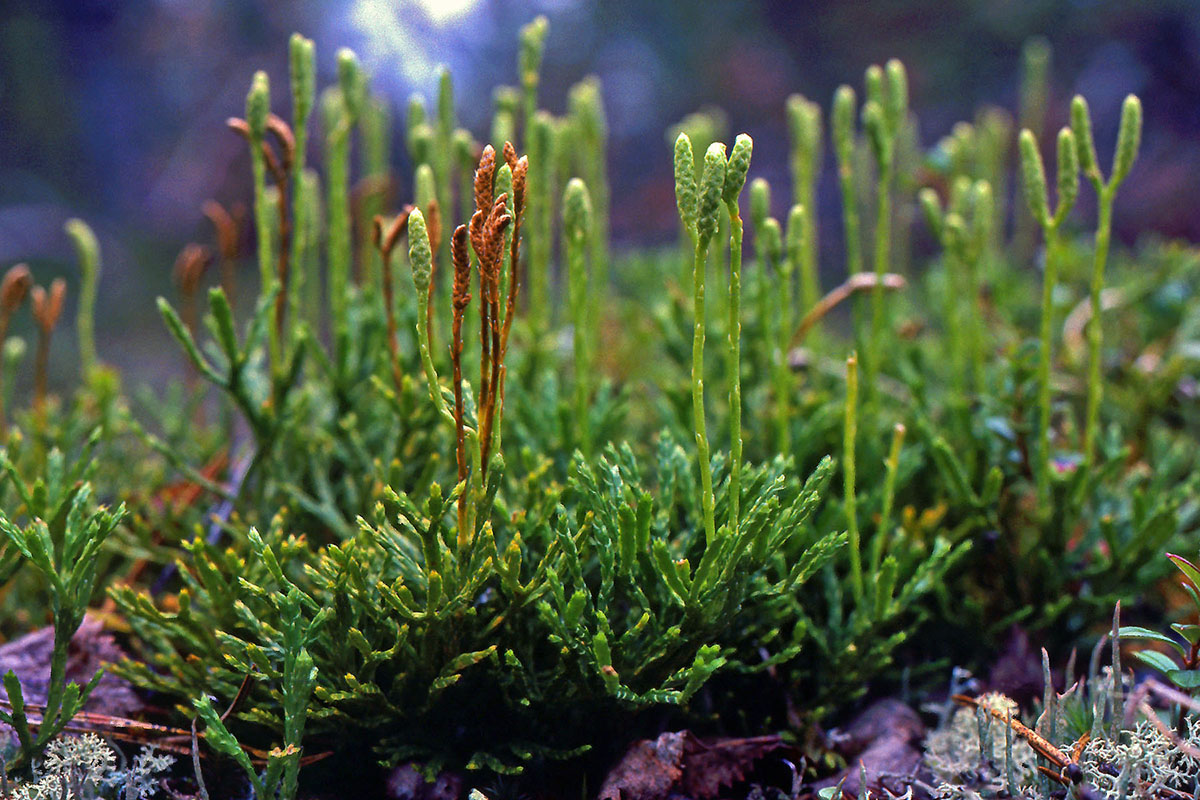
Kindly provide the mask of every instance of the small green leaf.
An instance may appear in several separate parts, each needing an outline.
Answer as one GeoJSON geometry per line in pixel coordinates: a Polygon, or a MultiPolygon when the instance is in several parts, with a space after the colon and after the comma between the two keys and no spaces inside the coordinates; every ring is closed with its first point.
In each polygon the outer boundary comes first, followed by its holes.
{"type": "Polygon", "coordinates": [[[1200,670],[1180,670],[1176,669],[1166,672],[1166,677],[1174,683],[1177,687],[1187,690],[1192,690],[1200,688],[1200,670]]]}
{"type": "Polygon", "coordinates": [[[1189,643],[1194,645],[1200,641],[1200,625],[1194,624],[1189,624],[1173,623],[1170,627],[1186,639],[1189,643]]]}
{"type": "Polygon", "coordinates": [[[1168,656],[1160,652],[1147,650],[1142,650],[1134,653],[1134,656],[1147,665],[1166,674],[1175,671],[1180,671],[1178,665],[1168,656]]]}
{"type": "Polygon", "coordinates": [[[1155,641],[1167,644],[1179,651],[1182,656],[1184,649],[1179,642],[1172,638],[1156,631],[1136,626],[1124,626],[1119,629],[1118,633],[1121,639],[1155,641]]]}
{"type": "Polygon", "coordinates": [[[1181,570],[1194,589],[1200,590],[1200,570],[1194,564],[1184,557],[1169,553],[1167,553],[1167,557],[1174,562],[1177,567],[1181,570]]]}

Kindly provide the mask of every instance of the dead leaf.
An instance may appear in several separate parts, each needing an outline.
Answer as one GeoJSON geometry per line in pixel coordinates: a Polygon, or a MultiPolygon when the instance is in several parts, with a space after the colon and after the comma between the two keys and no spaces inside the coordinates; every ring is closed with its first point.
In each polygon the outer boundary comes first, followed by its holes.
{"type": "Polygon", "coordinates": [[[618,764],[611,770],[601,787],[597,800],[665,800],[674,793],[680,793],[693,800],[711,800],[719,796],[721,791],[746,779],[758,761],[768,754],[786,748],[780,736],[774,735],[750,738],[730,738],[707,741],[699,739],[687,731],[665,733],[653,740],[642,740],[633,744],[618,764]]]}
{"type": "Polygon", "coordinates": [[[681,785],[684,793],[695,800],[706,800],[717,797],[722,789],[732,786],[744,780],[758,761],[769,754],[786,747],[778,734],[751,738],[721,739],[709,743],[691,737],[686,744],[681,785]]]}
{"type": "Polygon", "coordinates": [[[842,785],[844,797],[858,796],[863,766],[866,770],[868,787],[876,792],[884,785],[900,795],[923,761],[919,744],[925,736],[925,727],[916,712],[904,703],[894,699],[885,699],[874,704],[861,713],[843,732],[832,734],[838,750],[846,757],[849,766],[839,774],[818,783],[818,787],[842,785]]]}
{"type": "MultiPolygon", "coordinates": [[[[0,646],[0,676],[12,670],[20,680],[24,702],[41,705],[46,700],[54,638],[53,627],[46,627],[15,639],[0,646]]],[[[101,620],[88,615],[72,639],[68,648],[66,679],[83,687],[105,664],[121,661],[126,655],[111,634],[105,631],[101,620]]],[[[84,708],[88,711],[100,712],[112,716],[132,716],[144,706],[128,682],[110,673],[105,673],[84,708]]],[[[7,701],[7,696],[0,687],[0,695],[7,701]]]]}

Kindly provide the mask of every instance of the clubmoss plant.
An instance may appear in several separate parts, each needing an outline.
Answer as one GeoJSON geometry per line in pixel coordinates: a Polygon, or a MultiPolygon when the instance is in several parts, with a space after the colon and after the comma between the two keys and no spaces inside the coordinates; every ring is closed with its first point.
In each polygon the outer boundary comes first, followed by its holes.
{"type": "Polygon", "coordinates": [[[579,173],[589,188],[593,208],[592,225],[589,241],[592,269],[596,277],[594,301],[590,305],[590,325],[593,337],[598,336],[600,321],[598,314],[605,306],[604,299],[607,295],[610,281],[609,255],[608,251],[610,195],[606,157],[608,133],[599,80],[593,76],[573,86],[568,99],[569,114],[575,137],[574,147],[579,163],[579,173]]]}
{"type": "Polygon", "coordinates": [[[891,443],[887,458],[883,492],[883,498],[876,535],[872,542],[871,555],[868,570],[871,575],[879,575],[884,545],[892,534],[892,517],[902,448],[907,429],[903,423],[896,423],[893,428],[891,443]]]}
{"type": "Polygon", "coordinates": [[[494,111],[490,136],[491,140],[501,142],[515,140],[516,135],[518,115],[521,107],[521,96],[519,90],[510,86],[502,86],[496,88],[493,93],[493,99],[494,111]]]}
{"type": "Polygon", "coordinates": [[[990,185],[984,180],[977,181],[972,185],[967,178],[961,177],[955,182],[950,203],[943,209],[935,191],[927,187],[918,194],[928,224],[942,246],[945,260],[947,340],[956,383],[960,391],[968,384],[963,373],[966,361],[970,362],[971,385],[974,392],[985,390],[985,355],[983,311],[980,297],[982,264],[986,256],[994,219],[994,207],[990,185]],[[961,313],[963,296],[967,297],[966,314],[961,313]],[[961,353],[964,348],[968,357],[964,359],[961,353]]]}
{"type": "Polygon", "coordinates": [[[891,243],[892,194],[895,177],[896,148],[902,124],[908,120],[908,84],[905,69],[899,61],[892,59],[883,70],[874,64],[867,72],[867,100],[862,109],[863,126],[874,158],[878,177],[874,248],[874,263],[875,285],[872,292],[871,335],[865,373],[872,399],[876,396],[875,377],[879,368],[884,331],[887,326],[884,299],[884,276],[890,271],[891,243]]]}
{"type": "Polygon", "coordinates": [[[84,618],[95,585],[100,548],[126,515],[124,506],[111,510],[93,503],[91,486],[86,483],[75,486],[64,486],[63,457],[57,450],[50,454],[45,481],[40,479],[28,494],[6,452],[0,451],[0,468],[22,495],[24,523],[20,524],[6,513],[0,513],[0,535],[36,569],[47,582],[53,614],[54,639],[46,697],[37,720],[29,720],[20,682],[11,669],[3,678],[10,711],[0,710],[0,719],[13,728],[19,741],[19,755],[7,764],[8,774],[22,774],[82,708],[102,675],[98,671],[84,687],[66,680],[68,645],[84,618]]]}
{"type": "Polygon", "coordinates": [[[855,353],[851,353],[846,362],[846,390],[843,435],[844,440],[843,449],[844,454],[843,473],[844,503],[845,517],[849,541],[848,550],[851,568],[851,586],[856,604],[862,604],[864,595],[864,585],[862,571],[861,540],[858,524],[856,485],[856,460],[858,409],[858,360],[855,353]]]}
{"type": "MultiPolygon", "coordinates": [[[[809,234],[810,223],[808,209],[806,205],[796,204],[790,208],[787,216],[786,239],[786,277],[789,283],[793,281],[796,274],[800,275],[801,291],[801,308],[805,314],[820,301],[818,295],[810,306],[806,298],[807,293],[804,288],[807,241],[805,237],[809,234]]],[[[787,302],[786,314],[780,325],[789,338],[794,331],[794,295],[785,293],[785,299],[793,302],[787,302]]]]}
{"type": "MultiPolygon", "coordinates": [[[[793,383],[788,358],[790,336],[787,329],[791,326],[792,315],[790,299],[795,295],[790,291],[794,286],[794,273],[789,260],[784,257],[783,236],[778,220],[767,216],[762,225],[762,251],[765,263],[773,263],[777,267],[776,278],[782,290],[775,291],[776,302],[773,311],[775,322],[773,335],[768,336],[767,348],[771,355],[770,374],[772,381],[772,393],[775,406],[776,446],[780,455],[787,455],[790,449],[792,408],[791,397],[793,383]]],[[[768,287],[764,286],[762,291],[768,291],[768,287]]]]}
{"type": "Polygon", "coordinates": [[[837,163],[839,186],[841,192],[847,275],[854,275],[863,269],[856,183],[854,168],[854,156],[856,144],[855,113],[857,98],[854,88],[843,84],[835,92],[830,122],[833,147],[837,163]]]}
{"type": "Polygon", "coordinates": [[[526,282],[528,287],[530,319],[536,337],[545,331],[549,321],[551,279],[550,268],[553,209],[551,201],[555,181],[554,122],[549,112],[539,111],[533,116],[528,136],[531,175],[528,212],[530,216],[528,251],[529,255],[526,282]]]}
{"type": "Polygon", "coordinates": [[[62,312],[66,291],[66,281],[60,277],[51,282],[49,290],[36,285],[31,289],[30,296],[33,317],[38,331],[38,337],[35,364],[34,408],[40,427],[44,428],[46,421],[46,406],[48,395],[48,386],[50,347],[51,339],[62,312]]]}
{"type": "Polygon", "coordinates": [[[519,36],[518,69],[522,92],[523,126],[523,141],[527,150],[532,150],[531,134],[538,109],[538,92],[540,84],[540,74],[546,39],[549,28],[547,17],[540,15],[521,28],[519,36]]]}
{"type": "MultiPolygon", "coordinates": [[[[264,292],[269,292],[274,283],[275,273],[270,245],[271,239],[271,218],[266,195],[266,182],[267,170],[265,154],[263,150],[266,132],[267,118],[270,113],[270,84],[268,75],[263,70],[255,73],[246,99],[245,116],[254,185],[254,199],[253,203],[260,283],[264,292]]],[[[272,363],[278,363],[278,342],[272,346],[272,363]]]]}
{"type": "MultiPolygon", "coordinates": [[[[821,295],[817,259],[818,252],[816,186],[821,170],[823,152],[822,131],[822,112],[819,105],[799,95],[792,95],[787,99],[786,110],[791,148],[789,157],[793,186],[793,209],[797,206],[807,211],[799,235],[803,245],[799,262],[801,307],[806,311],[816,305],[821,295]]],[[[789,216],[789,241],[792,237],[791,221],[789,216]]]]}
{"type": "Polygon", "coordinates": [[[739,133],[729,157],[722,190],[722,198],[731,219],[731,237],[729,315],[727,331],[728,341],[730,428],[730,492],[729,528],[735,531],[739,529],[742,463],[743,459],[742,424],[741,361],[741,280],[743,227],[738,204],[750,167],[753,143],[748,135],[739,133]]]}
{"type": "Polygon", "coordinates": [[[588,421],[590,416],[588,407],[590,391],[588,378],[592,361],[589,340],[591,333],[587,312],[592,283],[587,264],[588,243],[593,231],[591,199],[585,183],[580,178],[572,178],[567,185],[563,201],[563,216],[565,252],[574,359],[574,375],[575,419],[580,428],[579,445],[585,456],[591,455],[592,444],[588,421]]]}
{"type": "Polygon", "coordinates": [[[764,178],[758,177],[752,180],[749,187],[750,219],[755,255],[755,275],[754,290],[756,310],[755,318],[764,335],[753,337],[757,344],[758,370],[762,375],[770,375],[774,360],[775,332],[773,326],[774,315],[772,305],[778,276],[772,273],[779,267],[777,261],[770,258],[765,245],[766,239],[765,226],[770,213],[771,192],[770,185],[764,178]]]}
{"type": "Polygon", "coordinates": [[[436,278],[438,265],[437,256],[443,239],[443,226],[441,208],[437,199],[436,180],[432,167],[428,164],[421,164],[416,169],[414,176],[414,198],[416,206],[420,208],[425,218],[433,256],[432,269],[428,290],[430,306],[427,310],[425,321],[432,348],[435,340],[435,323],[436,315],[432,312],[437,282],[436,278]]]}
{"type": "Polygon", "coordinates": [[[335,344],[335,363],[343,364],[350,334],[348,312],[352,250],[349,197],[350,191],[350,140],[360,112],[363,94],[361,69],[354,53],[343,47],[337,54],[338,86],[326,89],[320,96],[326,158],[326,211],[328,215],[327,255],[328,293],[331,312],[331,330],[335,344]]]}
{"type": "Polygon", "coordinates": [[[99,244],[91,228],[82,219],[72,218],[65,223],[64,229],[75,247],[80,267],[80,295],[77,313],[77,334],[79,338],[80,369],[85,381],[89,380],[97,365],[94,325],[97,289],[101,265],[99,244]]]}
{"type": "MultiPolygon", "coordinates": [[[[307,198],[304,189],[309,122],[316,98],[316,67],[314,42],[297,33],[289,40],[289,72],[292,106],[292,130],[295,146],[291,160],[292,214],[294,225],[290,258],[292,269],[289,303],[292,313],[298,315],[304,307],[304,296],[308,287],[319,282],[319,274],[309,269],[310,261],[304,257],[316,233],[315,226],[307,224],[307,198]]],[[[231,290],[227,288],[227,296],[233,297],[231,290]]]]}
{"type": "MultiPolygon", "coordinates": [[[[1041,140],[1045,131],[1050,92],[1050,76],[1052,51],[1049,43],[1044,37],[1033,37],[1026,41],[1022,48],[1019,93],[1018,125],[1021,130],[1031,130],[1036,140],[1041,140]]],[[[1013,243],[1016,248],[1018,258],[1027,259],[1033,253],[1036,218],[1024,204],[1016,204],[1013,243]]]]}
{"type": "MultiPolygon", "coordinates": [[[[20,307],[33,283],[32,275],[27,265],[19,263],[8,270],[0,283],[0,345],[7,349],[9,340],[8,333],[13,316],[20,307]]],[[[5,410],[8,406],[8,393],[10,389],[9,371],[6,364],[4,369],[0,369],[0,439],[7,439],[7,415],[5,410]]]]}
{"type": "Polygon", "coordinates": [[[1052,214],[1049,203],[1045,171],[1035,136],[1028,128],[1022,131],[1019,142],[1023,185],[1026,202],[1034,219],[1043,230],[1045,246],[1038,370],[1037,374],[1039,421],[1037,454],[1035,466],[1038,504],[1045,513],[1049,501],[1051,461],[1050,447],[1051,409],[1051,371],[1054,310],[1054,292],[1058,278],[1058,260],[1060,256],[1060,230],[1078,195],[1079,167],[1076,139],[1068,127],[1059,131],[1057,142],[1057,200],[1052,214]]]}
{"type": "Polygon", "coordinates": [[[698,187],[690,170],[693,159],[691,144],[686,134],[680,134],[675,150],[675,173],[676,199],[682,221],[694,240],[695,250],[692,279],[694,328],[692,352],[692,381],[693,423],[700,471],[706,541],[712,546],[716,537],[711,463],[705,416],[703,366],[706,322],[705,307],[705,278],[707,251],[718,224],[727,163],[723,144],[717,143],[710,145],[705,155],[703,176],[698,187]]]}
{"type": "Polygon", "coordinates": [[[218,752],[234,761],[242,768],[254,790],[255,799],[294,800],[297,794],[303,736],[309,706],[318,675],[312,657],[307,648],[319,628],[332,613],[330,609],[325,609],[306,622],[301,618],[304,596],[293,586],[281,600],[282,641],[283,649],[282,664],[278,670],[272,669],[268,674],[281,684],[279,691],[283,713],[284,742],[282,747],[272,749],[267,756],[266,768],[261,774],[244,748],[229,731],[207,695],[193,700],[194,709],[205,725],[205,740],[218,752]]]}
{"type": "Polygon", "coordinates": [[[1142,119],[1141,103],[1136,96],[1128,95],[1123,104],[1117,142],[1109,178],[1106,182],[1100,170],[1093,136],[1089,109],[1085,99],[1077,94],[1071,105],[1071,124],[1078,151],[1078,161],[1084,176],[1092,183],[1097,196],[1098,218],[1094,244],[1095,250],[1089,298],[1091,312],[1087,326],[1088,352],[1087,397],[1085,416],[1084,459],[1088,467],[1093,466],[1102,394],[1101,359],[1102,335],[1102,295],[1111,236],[1113,207],[1117,190],[1132,168],[1140,143],[1142,119]]]}
{"type": "MultiPolygon", "coordinates": [[[[403,391],[403,378],[398,336],[398,324],[396,319],[393,256],[400,237],[407,230],[408,218],[414,209],[409,207],[394,218],[386,227],[381,216],[374,219],[374,236],[375,246],[379,250],[381,263],[381,287],[387,327],[387,338],[391,361],[391,371],[396,395],[400,396],[403,391]]],[[[424,348],[428,349],[428,340],[431,335],[428,314],[424,328],[425,335],[424,348]]],[[[429,299],[427,295],[424,305],[429,306],[429,299]]]]}

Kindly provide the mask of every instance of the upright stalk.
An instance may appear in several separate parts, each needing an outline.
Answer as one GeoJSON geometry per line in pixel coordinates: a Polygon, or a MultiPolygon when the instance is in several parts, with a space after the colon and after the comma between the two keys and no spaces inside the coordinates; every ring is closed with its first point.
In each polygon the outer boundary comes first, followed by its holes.
{"type": "Polygon", "coordinates": [[[291,168],[291,178],[294,230],[291,243],[291,259],[292,269],[290,307],[295,317],[301,317],[307,287],[316,282],[317,276],[309,267],[306,257],[309,246],[309,239],[314,233],[308,222],[308,204],[310,200],[306,193],[305,176],[308,125],[315,99],[316,72],[314,43],[295,32],[289,43],[290,76],[293,108],[293,133],[295,145],[291,168]]]}
{"type": "Polygon", "coordinates": [[[0,350],[5,363],[0,364],[0,439],[7,439],[7,418],[5,408],[7,404],[7,393],[12,387],[6,386],[9,371],[8,366],[8,331],[13,314],[17,311],[33,283],[32,276],[27,265],[19,263],[8,270],[0,283],[0,350]]]}
{"type": "Polygon", "coordinates": [[[843,470],[844,505],[849,542],[849,552],[851,563],[851,582],[856,604],[861,606],[864,595],[860,533],[857,518],[856,485],[856,463],[855,456],[857,429],[858,383],[858,359],[854,352],[846,360],[846,393],[843,438],[844,461],[843,470]]]}
{"type": "MultiPolygon", "coordinates": [[[[407,230],[408,220],[414,207],[408,206],[385,228],[380,217],[374,218],[374,234],[375,244],[381,256],[381,284],[387,330],[387,337],[394,388],[399,398],[403,385],[403,376],[401,371],[398,338],[398,325],[395,317],[392,254],[401,234],[407,230]]],[[[428,293],[426,293],[426,304],[428,306],[428,293]]],[[[426,351],[429,346],[426,340],[426,351]]]]}
{"type": "Polygon", "coordinates": [[[693,305],[694,323],[691,376],[693,404],[693,420],[702,485],[702,508],[706,542],[711,545],[715,539],[714,499],[713,495],[711,462],[706,427],[704,400],[703,363],[705,336],[705,279],[707,251],[707,240],[702,245],[698,239],[695,247],[693,263],[693,305]]]}
{"type": "Polygon", "coordinates": [[[725,146],[714,142],[706,152],[701,183],[698,191],[695,181],[691,142],[682,132],[676,142],[674,157],[676,197],[682,221],[694,240],[693,277],[693,309],[694,323],[691,376],[693,404],[693,421],[701,480],[703,521],[707,548],[715,545],[716,534],[711,462],[705,419],[703,365],[706,323],[705,310],[705,267],[709,244],[718,227],[726,169],[725,146]]]}
{"type": "Polygon", "coordinates": [[[731,439],[729,505],[729,531],[739,531],[742,463],[743,459],[741,382],[740,378],[741,326],[741,277],[743,230],[738,201],[749,170],[753,144],[751,138],[744,133],[737,136],[726,168],[722,197],[730,219],[731,236],[730,253],[730,282],[727,331],[729,376],[730,434],[731,439]]]}
{"type": "MultiPolygon", "coordinates": [[[[389,158],[391,135],[391,116],[386,102],[379,97],[366,97],[359,117],[361,168],[361,194],[359,199],[360,217],[364,221],[363,225],[369,225],[376,215],[383,212],[389,195],[389,158]]],[[[380,254],[368,247],[362,241],[360,249],[359,279],[360,285],[373,286],[378,283],[381,265],[380,254]]],[[[431,243],[436,255],[439,246],[435,238],[431,243]]]]}
{"type": "MultiPolygon", "coordinates": [[[[77,332],[79,340],[79,354],[82,378],[86,381],[90,379],[97,365],[94,326],[94,315],[100,268],[100,251],[98,242],[91,228],[82,219],[72,218],[65,223],[65,230],[75,246],[80,265],[80,295],[77,316],[77,332]]],[[[0,334],[0,343],[4,339],[0,334]]]]}
{"type": "Polygon", "coordinates": [[[877,166],[878,178],[874,253],[874,271],[876,280],[872,295],[871,338],[866,367],[867,386],[872,400],[877,396],[875,379],[879,368],[884,331],[886,327],[884,296],[884,276],[889,270],[891,254],[891,196],[895,170],[895,157],[898,134],[907,114],[908,100],[907,76],[899,60],[888,61],[885,70],[873,65],[867,72],[868,100],[863,109],[863,121],[877,166]]]}
{"type": "Polygon", "coordinates": [[[755,281],[756,313],[760,334],[753,339],[760,345],[757,352],[758,370],[764,377],[771,374],[776,331],[772,314],[775,294],[773,290],[773,273],[776,257],[767,246],[766,222],[770,213],[770,186],[766,179],[759,177],[752,181],[749,188],[750,208],[750,222],[754,237],[756,269],[755,281]]]}
{"type": "Polygon", "coordinates": [[[986,383],[984,341],[985,332],[982,310],[980,306],[980,274],[982,265],[989,253],[994,227],[994,193],[988,180],[976,180],[972,192],[972,218],[970,235],[965,237],[967,252],[968,303],[971,311],[968,345],[972,366],[973,388],[976,393],[983,393],[986,383]]]}
{"type": "Polygon", "coordinates": [[[607,175],[606,154],[608,131],[601,96],[599,80],[593,76],[581,81],[572,88],[569,98],[570,116],[576,138],[575,151],[579,160],[579,171],[587,184],[592,202],[591,229],[588,242],[591,260],[593,301],[589,306],[589,334],[598,342],[601,311],[606,307],[604,300],[609,290],[609,191],[607,175]]]}
{"type": "MultiPolygon", "coordinates": [[[[856,136],[854,118],[857,97],[852,87],[843,84],[835,93],[831,118],[831,131],[838,170],[839,186],[841,190],[847,278],[851,277],[861,271],[863,266],[858,208],[854,169],[854,157],[856,136]]],[[[863,316],[857,309],[854,316],[856,347],[863,350],[865,343],[863,316]]]]}
{"type": "MultiPolygon", "coordinates": [[[[409,257],[415,293],[419,311],[415,325],[420,356],[426,379],[430,400],[440,416],[455,427],[461,419],[461,414],[452,413],[445,402],[436,369],[431,356],[427,327],[420,322],[426,318],[429,302],[429,286],[432,274],[432,251],[424,218],[420,209],[415,208],[408,214],[407,231],[409,243],[409,257]]],[[[465,226],[462,234],[455,232],[455,240],[464,239],[462,246],[465,253],[465,226]]],[[[469,261],[465,270],[469,282],[469,261]]],[[[470,296],[464,292],[467,302],[470,296]]],[[[459,277],[457,270],[455,276],[457,281],[459,277]]]]}
{"type": "Polygon", "coordinates": [[[792,317],[790,300],[792,285],[792,276],[789,263],[783,252],[782,233],[778,220],[768,216],[763,225],[763,248],[767,258],[775,268],[777,280],[774,286],[775,308],[773,329],[766,338],[769,357],[769,372],[775,404],[776,448],[778,454],[786,456],[790,449],[790,378],[787,357],[789,344],[787,328],[792,317]]]}
{"type": "Polygon", "coordinates": [[[1078,190],[1079,164],[1075,138],[1069,128],[1064,128],[1058,133],[1057,152],[1057,204],[1051,216],[1045,171],[1034,134],[1027,129],[1022,131],[1019,141],[1024,194],[1033,217],[1043,229],[1046,246],[1045,269],[1043,284],[1038,368],[1037,369],[1039,421],[1036,462],[1034,466],[1039,507],[1044,514],[1049,512],[1051,397],[1050,377],[1052,353],[1053,293],[1057,280],[1059,248],[1059,230],[1077,197],[1078,190]]]}
{"type": "Polygon", "coordinates": [[[1113,210],[1116,193],[1136,158],[1140,140],[1142,114],[1140,102],[1136,96],[1128,95],[1123,105],[1120,125],[1110,178],[1106,183],[1100,171],[1093,138],[1090,115],[1085,98],[1076,95],[1071,107],[1072,127],[1078,149],[1078,159],[1084,175],[1090,180],[1097,194],[1098,220],[1094,243],[1095,251],[1090,288],[1090,315],[1087,325],[1088,354],[1087,401],[1085,416],[1084,461],[1089,468],[1093,465],[1099,426],[1099,411],[1103,390],[1101,372],[1102,326],[1102,298],[1105,268],[1110,245],[1113,210]]]}
{"type": "MultiPolygon", "coordinates": [[[[1030,130],[1037,140],[1044,134],[1049,92],[1051,49],[1047,40],[1039,36],[1031,38],[1024,43],[1021,55],[1021,79],[1019,93],[1019,110],[1018,123],[1021,129],[1030,130]]],[[[1034,242],[1034,226],[1038,222],[1025,206],[1018,204],[1014,214],[1014,226],[1013,241],[1017,259],[1025,259],[1031,254],[1034,242]]]]}
{"type": "Polygon", "coordinates": [[[529,316],[536,343],[550,325],[550,264],[552,244],[553,208],[551,201],[555,172],[556,155],[554,151],[554,120],[548,112],[540,111],[535,113],[529,135],[529,159],[531,174],[528,212],[530,216],[529,265],[526,275],[529,298],[529,316]]]}
{"type": "Polygon", "coordinates": [[[522,103],[523,121],[521,142],[525,150],[531,150],[531,139],[535,116],[538,109],[538,92],[540,81],[540,72],[544,51],[544,44],[548,31],[548,20],[544,15],[540,15],[521,28],[519,36],[518,68],[522,91],[522,103]]]}
{"type": "Polygon", "coordinates": [[[63,306],[66,290],[66,282],[61,278],[55,278],[48,292],[42,286],[33,286],[30,296],[33,317],[39,332],[35,358],[35,380],[34,411],[40,433],[44,433],[46,424],[46,405],[48,394],[48,382],[49,352],[51,337],[59,319],[63,306]]]}
{"type": "MultiPolygon", "coordinates": [[[[437,199],[439,207],[445,210],[448,218],[453,205],[452,172],[454,131],[457,127],[454,106],[454,97],[452,76],[446,66],[438,66],[437,71],[438,82],[437,111],[434,129],[435,139],[431,162],[437,181],[437,199]]],[[[452,258],[447,248],[439,251],[435,242],[434,254],[443,273],[447,275],[452,268],[452,258]]]]}
{"type": "MultiPolygon", "coordinates": [[[[812,309],[821,298],[817,256],[817,209],[815,194],[817,179],[820,173],[822,150],[822,123],[820,106],[799,95],[792,95],[787,102],[787,114],[791,144],[791,167],[793,183],[793,205],[803,207],[805,214],[801,231],[803,246],[799,261],[801,306],[805,313],[812,309]]],[[[789,240],[793,231],[789,223],[789,240]]]]}
{"type": "MultiPolygon", "coordinates": [[[[260,277],[260,293],[266,294],[274,290],[276,280],[275,267],[272,256],[272,242],[271,205],[267,200],[266,183],[267,167],[263,145],[267,126],[270,104],[269,80],[266,72],[260,71],[255,73],[246,102],[246,120],[253,176],[254,208],[258,260],[260,277]]],[[[281,362],[280,341],[274,326],[270,326],[268,342],[270,362],[273,374],[281,362]]]]}
{"type": "Polygon", "coordinates": [[[580,178],[572,178],[567,185],[564,196],[563,232],[568,276],[568,298],[571,317],[574,361],[574,386],[575,420],[579,433],[579,446],[586,457],[592,454],[592,442],[589,421],[589,374],[592,367],[589,355],[589,341],[590,327],[588,323],[589,276],[587,268],[587,249],[592,226],[592,209],[587,187],[580,178]]]}
{"type": "Polygon", "coordinates": [[[871,575],[876,575],[879,570],[886,541],[890,534],[892,512],[894,503],[896,482],[901,451],[907,428],[901,423],[896,423],[893,428],[893,435],[887,460],[881,513],[875,539],[872,543],[869,570],[871,575]]]}
{"type": "Polygon", "coordinates": [[[349,172],[350,138],[360,106],[361,96],[360,74],[356,58],[352,51],[343,48],[338,53],[339,90],[328,91],[321,97],[326,137],[328,240],[329,299],[331,310],[334,343],[340,369],[342,355],[350,336],[348,313],[350,264],[352,253],[349,196],[349,172]]]}

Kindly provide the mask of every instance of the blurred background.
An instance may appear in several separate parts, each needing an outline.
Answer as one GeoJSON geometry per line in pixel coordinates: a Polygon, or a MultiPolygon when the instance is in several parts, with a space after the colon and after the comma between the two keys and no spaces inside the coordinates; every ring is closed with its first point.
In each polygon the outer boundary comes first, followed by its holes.
{"type": "MultiPolygon", "coordinates": [[[[775,183],[778,215],[788,194],[783,100],[798,91],[826,106],[839,82],[861,86],[864,67],[897,56],[907,64],[922,144],[929,147],[984,103],[1016,110],[1021,44],[1040,34],[1053,46],[1049,131],[1064,123],[1070,95],[1083,92],[1091,103],[1102,162],[1108,164],[1121,98],[1130,91],[1140,95],[1147,113],[1142,154],[1117,203],[1116,234],[1127,243],[1148,232],[1200,241],[1200,3],[1195,0],[842,0],[655,2],[639,0],[311,0],[5,0],[0,15],[0,268],[28,260],[43,284],[58,273],[74,279],[73,256],[61,226],[69,216],[81,216],[96,229],[105,255],[97,324],[100,358],[152,381],[159,365],[181,366],[150,301],[155,294],[171,294],[170,269],[183,243],[212,238],[199,208],[210,197],[229,203],[249,198],[250,178],[245,143],[225,128],[225,118],[243,113],[245,92],[255,68],[270,71],[278,113],[287,116],[287,38],[295,30],[315,39],[322,86],[333,81],[334,54],[341,45],[355,49],[397,114],[393,155],[401,199],[411,195],[403,138],[403,109],[411,92],[434,96],[433,67],[443,62],[453,69],[460,120],[481,139],[490,127],[492,87],[516,82],[517,29],[539,13],[550,19],[542,87],[542,106],[561,113],[569,86],[590,73],[601,77],[610,129],[615,247],[670,241],[677,231],[666,128],[688,113],[712,104],[726,111],[732,132],[747,131],[756,139],[753,173],[775,183]]],[[[833,165],[827,155],[821,202],[836,210],[833,165]]],[[[56,347],[69,351],[74,337],[62,334],[56,347]]]]}

